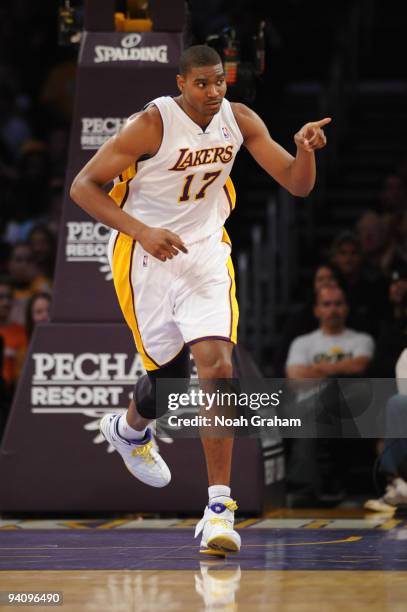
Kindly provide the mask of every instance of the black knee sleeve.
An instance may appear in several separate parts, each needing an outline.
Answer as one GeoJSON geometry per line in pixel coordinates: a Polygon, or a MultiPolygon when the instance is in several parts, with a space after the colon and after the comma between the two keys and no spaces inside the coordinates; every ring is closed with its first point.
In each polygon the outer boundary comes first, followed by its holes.
{"type": "Polygon", "coordinates": [[[138,412],[143,418],[150,419],[156,419],[164,415],[168,409],[168,405],[166,401],[161,402],[162,405],[158,405],[157,398],[156,381],[159,379],[181,379],[178,381],[174,381],[174,391],[178,393],[183,393],[187,391],[189,383],[190,373],[190,357],[189,348],[185,345],[181,352],[170,362],[156,370],[149,372],[138,380],[134,388],[133,397],[138,412]]]}

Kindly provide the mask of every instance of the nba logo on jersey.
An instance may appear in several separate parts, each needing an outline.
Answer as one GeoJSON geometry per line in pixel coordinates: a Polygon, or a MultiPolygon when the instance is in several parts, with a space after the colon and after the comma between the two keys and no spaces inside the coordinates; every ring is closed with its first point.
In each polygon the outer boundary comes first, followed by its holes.
{"type": "Polygon", "coordinates": [[[148,255],[144,255],[143,260],[143,267],[147,267],[148,261],[148,255]]]}
{"type": "Polygon", "coordinates": [[[222,126],[222,131],[223,135],[226,140],[230,140],[230,133],[227,127],[226,126],[222,126]]]}

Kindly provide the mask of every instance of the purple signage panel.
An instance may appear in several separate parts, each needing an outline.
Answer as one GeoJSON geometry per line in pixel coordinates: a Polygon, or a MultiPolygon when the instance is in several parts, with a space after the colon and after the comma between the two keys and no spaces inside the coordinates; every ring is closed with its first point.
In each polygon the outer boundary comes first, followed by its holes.
{"type": "MultiPolygon", "coordinates": [[[[201,513],[207,498],[206,470],[200,439],[158,439],[159,449],[172,470],[172,482],[162,490],[143,485],[128,473],[120,456],[106,443],[98,428],[99,419],[107,412],[126,410],[136,379],[144,373],[140,356],[135,353],[130,333],[124,324],[47,324],[37,327],[12,408],[0,453],[0,511],[24,513],[87,513],[144,512],[201,513]]],[[[232,481],[233,491],[242,513],[260,513],[268,502],[269,492],[273,492],[272,504],[281,504],[282,464],[282,450],[277,448],[272,452],[257,439],[242,438],[235,441],[232,481]]]]}

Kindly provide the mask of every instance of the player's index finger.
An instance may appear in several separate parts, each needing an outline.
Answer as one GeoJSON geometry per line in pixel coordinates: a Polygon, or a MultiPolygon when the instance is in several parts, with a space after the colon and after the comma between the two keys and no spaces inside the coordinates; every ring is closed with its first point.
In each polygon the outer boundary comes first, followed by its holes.
{"type": "Polygon", "coordinates": [[[331,117],[327,117],[318,121],[314,122],[315,125],[319,127],[322,127],[328,124],[332,121],[332,119],[331,117]]]}

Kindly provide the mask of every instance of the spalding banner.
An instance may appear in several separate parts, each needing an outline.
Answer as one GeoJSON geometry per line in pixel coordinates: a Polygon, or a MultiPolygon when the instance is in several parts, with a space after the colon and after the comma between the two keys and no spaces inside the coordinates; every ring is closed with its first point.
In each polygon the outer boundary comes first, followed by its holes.
{"type": "Polygon", "coordinates": [[[80,53],[67,173],[57,261],[52,316],[52,321],[99,322],[122,322],[122,318],[113,289],[107,255],[107,246],[110,230],[102,224],[95,221],[70,200],[69,189],[74,177],[101,145],[119,131],[128,117],[143,108],[145,104],[156,97],[177,94],[176,84],[177,62],[182,49],[182,39],[180,33],[143,33],[87,32],[83,39],[80,53]]]}
{"type": "Polygon", "coordinates": [[[137,68],[144,69],[143,63],[148,63],[150,69],[165,64],[176,67],[179,56],[179,48],[176,40],[172,34],[168,34],[152,32],[144,33],[100,33],[85,33],[79,59],[81,66],[100,66],[104,64],[116,63],[118,67],[123,67],[130,62],[137,68]]]}

